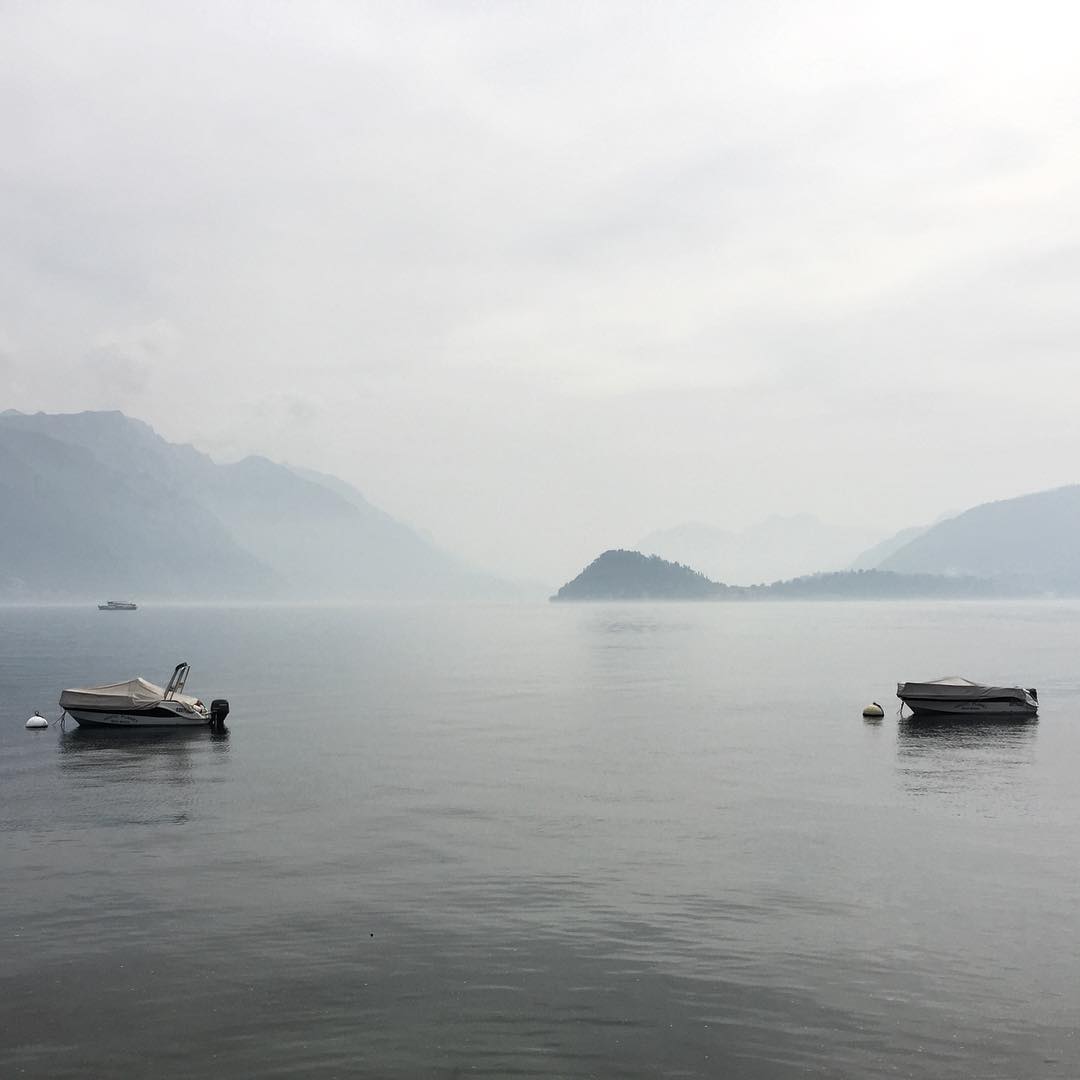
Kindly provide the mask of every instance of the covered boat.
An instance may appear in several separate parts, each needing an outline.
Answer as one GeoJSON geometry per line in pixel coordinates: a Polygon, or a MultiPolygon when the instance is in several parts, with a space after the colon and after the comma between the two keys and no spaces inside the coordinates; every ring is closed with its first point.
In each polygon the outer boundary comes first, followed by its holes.
{"type": "Polygon", "coordinates": [[[166,689],[139,677],[124,682],[90,687],[65,689],[60,696],[59,706],[82,726],[139,726],[192,726],[209,724],[212,716],[201,700],[183,693],[189,669],[188,663],[180,663],[175,669],[166,689]]]}
{"type": "Polygon", "coordinates": [[[897,684],[897,696],[916,716],[939,717],[953,717],[957,716],[1030,718],[1037,715],[1038,707],[1037,691],[1033,688],[990,686],[979,684],[957,675],[927,682],[906,682],[897,684]]]}

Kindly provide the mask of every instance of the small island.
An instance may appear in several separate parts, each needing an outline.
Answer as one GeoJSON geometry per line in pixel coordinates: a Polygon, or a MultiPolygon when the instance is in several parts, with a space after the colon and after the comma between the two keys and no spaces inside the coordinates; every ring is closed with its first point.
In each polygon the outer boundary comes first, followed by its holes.
{"type": "Polygon", "coordinates": [[[769,584],[734,586],[716,582],[690,567],[631,550],[615,549],[603,552],[575,578],[564,585],[549,600],[556,602],[612,601],[763,600],[838,599],[977,599],[1030,594],[1022,581],[992,580],[974,577],[927,574],[905,574],[879,570],[859,570],[819,573],[769,584]]]}
{"type": "Polygon", "coordinates": [[[571,581],[562,586],[550,600],[556,601],[619,600],[691,600],[712,599],[729,587],[712,581],[701,573],[689,567],[635,551],[618,549],[605,551],[571,581]]]}

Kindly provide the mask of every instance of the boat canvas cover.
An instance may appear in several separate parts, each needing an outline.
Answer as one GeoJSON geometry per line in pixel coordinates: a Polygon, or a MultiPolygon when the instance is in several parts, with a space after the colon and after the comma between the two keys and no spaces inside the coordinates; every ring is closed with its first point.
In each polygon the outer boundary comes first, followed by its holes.
{"type": "MultiPolygon", "coordinates": [[[[131,711],[150,708],[164,701],[166,690],[142,678],[138,677],[125,682],[94,687],[64,689],[61,694],[59,704],[64,709],[79,708],[103,711],[131,711]]],[[[170,699],[194,706],[198,699],[187,695],[176,694],[170,699]]]]}
{"type": "Polygon", "coordinates": [[[1020,687],[998,687],[982,685],[960,677],[955,676],[922,683],[914,682],[898,683],[897,696],[901,698],[927,699],[957,701],[977,701],[1000,700],[1004,698],[1027,699],[1027,691],[1020,687]]]}

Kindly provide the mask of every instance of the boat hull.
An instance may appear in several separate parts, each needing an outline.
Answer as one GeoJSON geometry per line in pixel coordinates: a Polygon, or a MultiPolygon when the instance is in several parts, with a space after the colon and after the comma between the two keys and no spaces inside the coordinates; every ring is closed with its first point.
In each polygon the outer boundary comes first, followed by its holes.
{"type": "Polygon", "coordinates": [[[908,698],[901,699],[916,717],[939,718],[970,717],[974,719],[997,718],[1005,718],[1028,719],[1037,716],[1037,707],[1018,700],[1004,701],[963,701],[908,698]]]}
{"type": "Polygon", "coordinates": [[[80,726],[106,728],[193,727],[204,726],[209,723],[209,717],[196,714],[180,713],[162,708],[141,711],[117,712],[90,710],[79,708],[68,708],[67,712],[80,726]]]}

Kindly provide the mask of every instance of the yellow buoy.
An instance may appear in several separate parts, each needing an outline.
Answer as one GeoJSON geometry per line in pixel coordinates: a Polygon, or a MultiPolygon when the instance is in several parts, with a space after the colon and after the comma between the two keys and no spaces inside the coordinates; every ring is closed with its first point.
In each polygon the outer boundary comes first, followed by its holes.
{"type": "Polygon", "coordinates": [[[883,718],[884,714],[883,708],[878,703],[875,702],[865,707],[862,712],[863,718],[872,718],[876,719],[883,718]]]}

